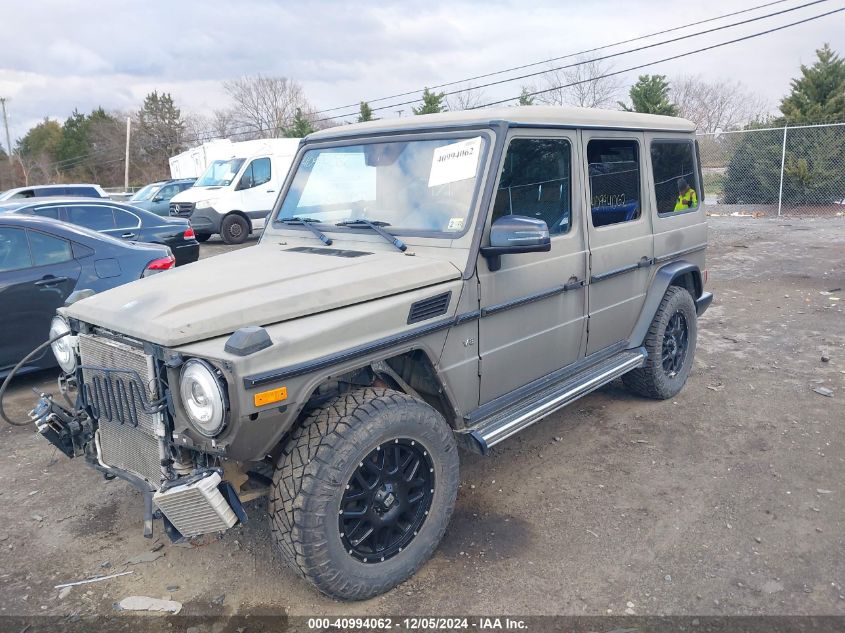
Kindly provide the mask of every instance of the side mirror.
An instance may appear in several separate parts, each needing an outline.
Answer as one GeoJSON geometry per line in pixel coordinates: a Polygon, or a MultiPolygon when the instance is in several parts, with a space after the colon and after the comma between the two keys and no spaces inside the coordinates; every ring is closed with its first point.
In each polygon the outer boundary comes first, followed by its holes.
{"type": "Polygon", "coordinates": [[[162,196],[156,195],[156,196],[152,198],[152,202],[154,202],[155,203],[164,201],[164,199],[162,196]]]}
{"type": "Polygon", "coordinates": [[[508,215],[500,218],[493,223],[490,233],[490,245],[481,247],[481,254],[486,258],[491,272],[501,269],[501,255],[510,254],[536,252],[547,252],[551,250],[551,245],[549,229],[545,221],[529,217],[514,215],[508,215]]]}
{"type": "Polygon", "coordinates": [[[239,182],[238,186],[237,186],[236,190],[242,190],[251,188],[255,186],[252,175],[250,174],[244,174],[239,182]]]}

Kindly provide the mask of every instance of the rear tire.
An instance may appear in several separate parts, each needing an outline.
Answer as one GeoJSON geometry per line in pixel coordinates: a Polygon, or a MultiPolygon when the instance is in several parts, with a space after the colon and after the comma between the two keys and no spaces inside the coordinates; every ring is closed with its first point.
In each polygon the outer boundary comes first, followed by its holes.
{"type": "Polygon", "coordinates": [[[676,395],[684,385],[693,365],[697,338],[697,317],[695,303],[687,290],[677,286],[669,286],[650,326],[644,344],[649,355],[643,367],[631,371],[623,376],[623,382],[630,391],[642,396],[655,399],[667,399],[676,395]]]}
{"type": "Polygon", "coordinates": [[[248,221],[241,216],[236,214],[229,214],[223,220],[221,224],[221,236],[225,244],[232,245],[241,244],[248,238],[250,231],[250,225],[248,221]]]}
{"type": "Polygon", "coordinates": [[[411,576],[431,556],[443,536],[456,500],[459,471],[457,448],[451,429],[441,415],[426,403],[402,393],[387,389],[363,388],[345,394],[308,414],[291,434],[276,464],[270,503],[273,538],[286,564],[326,595],[345,600],[361,600],[386,592],[411,576]]]}
{"type": "Polygon", "coordinates": [[[200,233],[195,233],[195,238],[199,243],[203,243],[207,242],[210,238],[212,234],[200,233]]]}

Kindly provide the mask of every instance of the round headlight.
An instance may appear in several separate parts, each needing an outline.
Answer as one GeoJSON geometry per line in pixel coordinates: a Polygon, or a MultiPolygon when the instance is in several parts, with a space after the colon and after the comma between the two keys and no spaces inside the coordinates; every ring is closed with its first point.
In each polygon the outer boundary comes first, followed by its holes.
{"type": "Polygon", "coordinates": [[[180,393],[183,406],[191,423],[201,434],[207,437],[215,437],[225,426],[226,407],[223,389],[214,369],[206,362],[198,359],[191,359],[184,364],[181,372],[180,385],[180,393]]]}
{"type": "Polygon", "coordinates": [[[70,374],[74,372],[76,368],[76,356],[73,345],[70,327],[66,320],[58,315],[52,319],[49,334],[49,340],[64,334],[66,335],[54,342],[50,345],[60,367],[65,373],[70,374]]]}

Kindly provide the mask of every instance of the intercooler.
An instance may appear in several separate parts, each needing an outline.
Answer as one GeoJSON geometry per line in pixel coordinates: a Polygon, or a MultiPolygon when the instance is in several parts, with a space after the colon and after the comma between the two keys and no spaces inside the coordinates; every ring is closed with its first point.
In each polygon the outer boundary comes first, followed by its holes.
{"type": "Polygon", "coordinates": [[[98,335],[82,334],[78,337],[83,379],[82,396],[99,423],[99,441],[102,461],[109,466],[130,471],[144,478],[157,490],[161,484],[161,475],[158,436],[164,433],[159,391],[152,357],[144,353],[142,349],[98,335]]]}

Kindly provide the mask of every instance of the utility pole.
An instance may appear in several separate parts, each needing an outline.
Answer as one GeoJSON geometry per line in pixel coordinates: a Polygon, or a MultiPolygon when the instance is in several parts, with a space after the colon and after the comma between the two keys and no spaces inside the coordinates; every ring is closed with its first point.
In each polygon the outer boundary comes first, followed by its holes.
{"type": "Polygon", "coordinates": [[[128,192],[129,184],[129,161],[130,141],[131,121],[131,117],[127,117],[126,137],[125,158],[125,165],[124,188],[125,191],[128,192]]]}
{"type": "Polygon", "coordinates": [[[6,142],[8,150],[8,159],[11,164],[13,160],[12,157],[12,150],[10,141],[10,137],[7,114],[5,105],[6,103],[6,97],[0,97],[0,106],[2,106],[2,114],[5,128],[6,142]]]}

